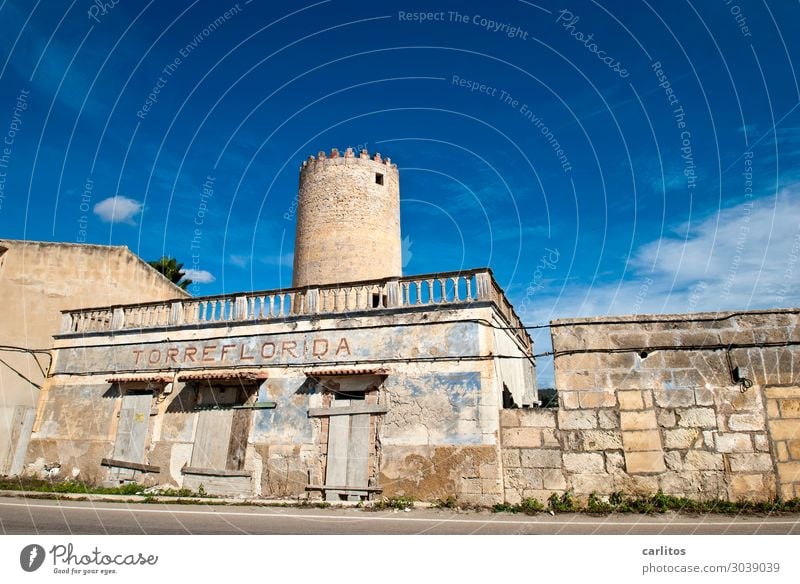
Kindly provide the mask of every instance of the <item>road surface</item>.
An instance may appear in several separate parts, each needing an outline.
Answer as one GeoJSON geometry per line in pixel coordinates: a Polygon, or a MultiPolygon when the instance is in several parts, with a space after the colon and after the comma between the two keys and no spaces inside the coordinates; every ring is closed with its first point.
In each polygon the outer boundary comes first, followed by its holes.
{"type": "Polygon", "coordinates": [[[529,516],[486,512],[457,512],[448,510],[416,509],[406,512],[303,508],[207,505],[118,503],[65,500],[50,500],[0,497],[0,534],[332,534],[664,534],[800,534],[800,515],[760,516],[735,516],[719,515],[693,516],[669,514],[661,515],[619,515],[596,517],[579,514],[529,516]]]}

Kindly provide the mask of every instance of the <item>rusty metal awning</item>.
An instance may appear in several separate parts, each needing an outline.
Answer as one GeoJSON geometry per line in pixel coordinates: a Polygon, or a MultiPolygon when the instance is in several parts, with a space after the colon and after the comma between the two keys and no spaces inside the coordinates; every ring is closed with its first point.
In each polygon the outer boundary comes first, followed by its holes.
{"type": "Polygon", "coordinates": [[[106,382],[111,383],[132,383],[136,382],[159,383],[164,384],[173,382],[174,378],[174,374],[155,373],[151,374],[139,374],[117,375],[106,378],[106,382]]]}
{"type": "Polygon", "coordinates": [[[309,377],[322,377],[339,376],[362,375],[388,375],[389,371],[383,368],[373,368],[339,368],[315,369],[305,370],[304,374],[309,377]]]}
{"type": "Polygon", "coordinates": [[[218,369],[216,370],[210,370],[192,371],[179,374],[177,380],[182,381],[222,380],[250,380],[254,381],[267,379],[268,375],[267,370],[247,369],[218,369]]]}

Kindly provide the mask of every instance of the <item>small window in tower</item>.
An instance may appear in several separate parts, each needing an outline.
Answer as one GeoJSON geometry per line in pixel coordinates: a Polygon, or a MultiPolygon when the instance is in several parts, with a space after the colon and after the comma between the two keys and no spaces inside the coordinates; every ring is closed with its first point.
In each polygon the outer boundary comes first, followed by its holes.
{"type": "Polygon", "coordinates": [[[384,183],[384,175],[381,173],[376,173],[375,178],[375,183],[379,185],[383,185],[384,183]]]}

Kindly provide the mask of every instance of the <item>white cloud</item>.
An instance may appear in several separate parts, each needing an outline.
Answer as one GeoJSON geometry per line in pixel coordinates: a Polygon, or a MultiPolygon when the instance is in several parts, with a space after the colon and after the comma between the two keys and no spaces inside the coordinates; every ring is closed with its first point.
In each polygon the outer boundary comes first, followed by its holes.
{"type": "Polygon", "coordinates": [[[243,255],[231,254],[229,257],[229,263],[235,266],[243,269],[247,267],[250,262],[250,257],[243,255]]]}
{"type": "Polygon", "coordinates": [[[100,217],[103,221],[113,223],[122,223],[135,224],[133,218],[142,211],[143,204],[136,200],[119,195],[107,198],[101,201],[94,206],[94,213],[100,217]]]}
{"type": "Polygon", "coordinates": [[[205,270],[187,269],[184,272],[184,278],[192,280],[193,283],[213,283],[216,279],[213,274],[205,270]]]}
{"type": "Polygon", "coordinates": [[[270,255],[260,256],[259,259],[263,264],[272,265],[286,267],[293,267],[293,251],[288,253],[278,255],[274,254],[270,255]]]}

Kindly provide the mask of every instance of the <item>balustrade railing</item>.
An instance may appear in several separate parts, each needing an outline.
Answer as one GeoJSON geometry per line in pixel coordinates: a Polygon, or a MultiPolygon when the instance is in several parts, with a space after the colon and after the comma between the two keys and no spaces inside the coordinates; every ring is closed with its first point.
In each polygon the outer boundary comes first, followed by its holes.
{"type": "Polygon", "coordinates": [[[487,269],[445,273],[293,289],[255,292],[233,296],[214,296],[99,308],[63,311],[61,334],[104,332],[132,329],[144,329],[174,326],[200,326],[205,324],[250,321],[267,321],[291,316],[337,314],[393,308],[465,304],[478,301],[493,301],[505,319],[528,347],[530,340],[513,308],[487,269]]]}

